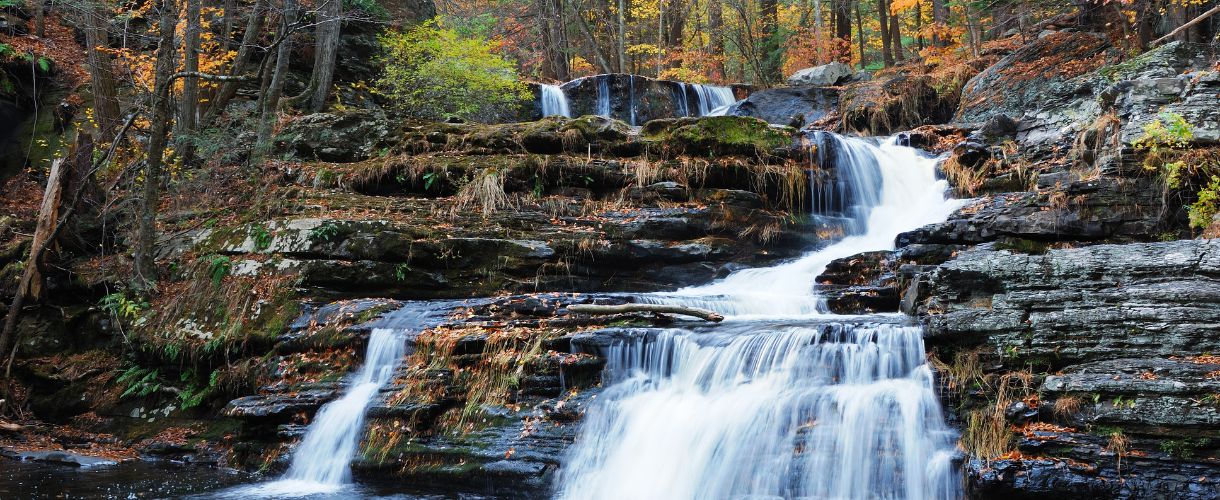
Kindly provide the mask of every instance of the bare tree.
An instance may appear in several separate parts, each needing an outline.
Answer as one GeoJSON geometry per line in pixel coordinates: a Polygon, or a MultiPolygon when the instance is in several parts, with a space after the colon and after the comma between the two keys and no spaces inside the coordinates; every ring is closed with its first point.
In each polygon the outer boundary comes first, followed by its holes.
{"type": "Polygon", "coordinates": [[[891,50],[891,43],[892,39],[889,32],[889,0],[877,0],[877,6],[879,25],[879,34],[882,40],[882,53],[883,63],[885,67],[891,67],[894,63],[894,59],[891,50]]]}
{"type": "Polygon", "coordinates": [[[107,28],[109,16],[104,4],[100,2],[91,2],[82,6],[81,29],[85,35],[86,55],[90,76],[94,107],[94,117],[102,137],[107,136],[114,127],[118,125],[119,117],[119,104],[115,88],[115,79],[109,54],[103,50],[109,43],[107,28]]]}
{"type": "Polygon", "coordinates": [[[144,174],[142,195],[140,205],[133,285],[139,289],[148,289],[155,285],[157,277],[154,259],[156,232],[156,217],[159,200],[163,158],[171,119],[169,101],[175,63],[174,32],[177,19],[174,0],[161,0],[159,7],[161,11],[159,26],[159,44],[156,52],[154,84],[152,103],[151,130],[144,174]]]}
{"type": "MultiPolygon", "coordinates": [[[[257,42],[261,32],[265,16],[265,0],[254,0],[249,13],[241,41],[236,54],[230,68],[229,75],[235,77],[244,74],[257,48],[257,42]]],[[[235,96],[241,82],[237,80],[223,82],[219,90],[209,106],[203,120],[204,127],[210,125],[225,109],[230,100],[235,96]]]]}

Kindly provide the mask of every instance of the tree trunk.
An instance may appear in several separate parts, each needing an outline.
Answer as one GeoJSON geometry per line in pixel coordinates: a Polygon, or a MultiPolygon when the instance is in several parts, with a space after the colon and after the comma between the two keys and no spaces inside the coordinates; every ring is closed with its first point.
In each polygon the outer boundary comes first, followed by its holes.
{"type": "MultiPolygon", "coordinates": [[[[262,29],[265,5],[264,0],[255,0],[251,8],[240,45],[231,66],[230,75],[235,76],[243,74],[257,46],[257,41],[262,29]]],[[[228,81],[221,84],[220,88],[203,119],[203,123],[205,127],[212,124],[219,115],[223,113],[229,102],[236,94],[241,82],[237,81],[228,81]]]]}
{"type": "Polygon", "coordinates": [[[1143,0],[1136,3],[1136,32],[1138,48],[1142,50],[1148,48],[1155,38],[1157,34],[1157,29],[1161,19],[1160,12],[1162,4],[1161,0],[1143,0]]]}
{"type": "Polygon", "coordinates": [[[857,37],[859,49],[859,63],[862,68],[868,66],[868,61],[866,57],[866,47],[863,26],[863,20],[862,10],[863,2],[857,2],[855,11],[857,31],[857,37]]]}
{"type": "Polygon", "coordinates": [[[938,32],[946,25],[949,15],[949,10],[945,0],[932,0],[932,8],[933,22],[936,26],[932,39],[933,46],[939,47],[943,47],[948,44],[948,40],[942,40],[938,32]]]}
{"type": "Polygon", "coordinates": [[[891,37],[891,48],[894,58],[897,63],[902,63],[905,59],[900,28],[900,15],[892,12],[889,17],[889,34],[891,37]]]}
{"type": "Polygon", "coordinates": [[[233,32],[235,25],[237,2],[236,0],[224,0],[223,13],[221,30],[223,34],[223,39],[222,50],[226,53],[232,49],[233,43],[233,32]]]}
{"type": "MultiPolygon", "coordinates": [[[[93,145],[86,135],[82,134],[72,155],[73,161],[70,165],[71,174],[63,172],[61,159],[52,164],[52,170],[44,196],[29,254],[26,260],[28,264],[23,273],[0,332],[0,353],[10,352],[4,373],[7,379],[16,348],[9,350],[8,346],[14,337],[17,321],[32,284],[41,280],[36,276],[46,251],[56,240],[58,235],[72,217],[90,183],[93,174],[110,159],[123,136],[138,115],[133,113],[119,130],[107,152],[101,159],[90,161],[93,157],[93,145]],[[62,191],[53,194],[52,190],[61,190],[65,179],[80,178],[67,205],[63,204],[62,191]],[[56,218],[54,214],[62,208],[64,213],[56,218]],[[82,175],[78,170],[84,170],[86,165],[91,165],[82,175]]],[[[0,408],[3,408],[3,398],[0,398],[0,408]]],[[[5,394],[0,390],[0,397],[5,394]]]]}
{"type": "Polygon", "coordinates": [[[708,51],[713,58],[712,63],[713,71],[717,73],[719,77],[723,79],[727,76],[724,62],[723,15],[723,7],[720,0],[708,0],[708,51]]]}
{"type": "MultiPolygon", "coordinates": [[[[188,78],[183,80],[183,90],[178,112],[175,134],[179,144],[178,149],[184,159],[189,162],[194,158],[189,135],[196,129],[199,103],[199,80],[195,78],[188,78]]],[[[199,67],[201,0],[186,0],[186,28],[183,38],[183,55],[184,59],[183,70],[187,72],[197,72],[199,67]]]]}
{"type": "Polygon", "coordinates": [[[666,19],[666,48],[671,49],[682,49],[689,8],[682,0],[668,0],[669,7],[666,19]]]}
{"type": "Polygon", "coordinates": [[[764,84],[769,84],[779,79],[781,57],[779,43],[776,35],[778,28],[778,0],[760,0],[761,47],[763,47],[761,59],[762,80],[764,84]]]}
{"type": "Polygon", "coordinates": [[[284,0],[284,8],[282,26],[284,35],[279,44],[275,58],[275,64],[271,74],[271,79],[267,89],[263,94],[260,107],[260,120],[255,151],[256,156],[263,157],[270,148],[271,137],[278,114],[279,103],[287,76],[288,66],[292,49],[292,38],[291,31],[296,23],[298,6],[297,0],[284,0]]]}
{"type": "Polygon", "coordinates": [[[835,4],[836,10],[835,20],[836,36],[835,59],[841,62],[850,63],[851,55],[851,21],[852,2],[849,0],[836,0],[835,4]]]}
{"type": "Polygon", "coordinates": [[[708,321],[715,322],[723,321],[724,317],[720,314],[709,310],[688,306],[638,303],[628,303],[619,305],[574,304],[567,306],[568,312],[595,315],[603,315],[639,312],[667,313],[697,317],[708,321]]]}
{"type": "Polygon", "coordinates": [[[626,4],[625,0],[617,0],[617,55],[618,73],[627,73],[626,59],[625,16],[626,4]]]}
{"type": "Polygon", "coordinates": [[[172,76],[175,64],[174,35],[177,17],[174,0],[161,0],[160,41],[156,52],[154,93],[152,103],[151,129],[143,182],[138,229],[138,240],[135,255],[133,286],[144,291],[155,285],[157,275],[154,259],[156,231],[156,217],[160,193],[160,185],[163,156],[166,147],[170,118],[169,102],[172,76]]]}
{"type": "Polygon", "coordinates": [[[12,302],[7,313],[3,329],[0,333],[0,360],[8,357],[10,343],[15,335],[16,324],[26,299],[40,300],[42,294],[43,278],[41,273],[43,248],[53,243],[49,238],[57,220],[61,201],[63,182],[67,179],[65,161],[61,157],[53,162],[38,217],[35,231],[30,247],[29,257],[26,262],[12,302]]]}
{"type": "Polygon", "coordinates": [[[883,63],[885,67],[893,67],[894,61],[891,49],[891,37],[889,31],[889,17],[888,12],[889,8],[889,4],[888,0],[877,0],[877,5],[879,25],[879,31],[878,33],[882,40],[882,53],[883,63]]]}
{"type": "Polygon", "coordinates": [[[601,73],[609,73],[613,71],[613,67],[602,46],[594,35],[587,22],[581,14],[582,9],[578,3],[573,5],[575,12],[576,23],[584,36],[588,45],[592,51],[601,73]]]}
{"type": "Polygon", "coordinates": [[[45,37],[45,0],[31,0],[31,10],[33,10],[35,14],[35,36],[39,38],[45,37]]]}
{"type": "Polygon", "coordinates": [[[565,81],[569,79],[570,73],[563,32],[562,12],[564,8],[562,0],[538,0],[537,5],[539,26],[542,37],[542,46],[545,63],[542,68],[544,78],[565,81]]]}
{"type": "Polygon", "coordinates": [[[109,18],[105,5],[99,2],[85,7],[84,21],[82,25],[86,41],[87,63],[89,67],[94,106],[94,117],[101,137],[107,137],[119,123],[119,104],[115,89],[115,81],[110,56],[102,50],[108,46],[107,22],[109,18]]]}
{"type": "Polygon", "coordinates": [[[337,55],[340,42],[343,13],[343,0],[324,0],[323,4],[318,10],[318,16],[316,30],[315,58],[312,76],[308,88],[313,91],[308,105],[311,112],[319,112],[324,109],[332,84],[337,61],[337,55]]]}

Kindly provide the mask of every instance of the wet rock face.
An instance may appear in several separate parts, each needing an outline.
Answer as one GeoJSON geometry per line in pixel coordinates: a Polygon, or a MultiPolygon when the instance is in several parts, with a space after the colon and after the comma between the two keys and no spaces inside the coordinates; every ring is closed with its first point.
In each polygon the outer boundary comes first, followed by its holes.
{"type": "Polygon", "coordinates": [[[1003,58],[968,81],[964,86],[961,105],[955,120],[968,123],[980,123],[997,113],[1015,117],[1034,115],[1039,127],[1052,127],[1062,122],[1080,118],[1082,114],[1089,113],[1090,98],[1097,89],[1086,79],[1076,78],[1102,66],[1110,46],[1104,36],[1091,33],[1060,31],[1040,37],[1003,58]]]}
{"type": "MultiPolygon", "coordinates": [[[[1055,188],[1032,192],[1013,192],[977,198],[943,222],[898,235],[899,246],[915,243],[950,244],[977,244],[1007,238],[1030,240],[1037,242],[1072,241],[1144,241],[1170,228],[1176,216],[1173,210],[1151,210],[1147,208],[1162,206],[1161,189],[1152,179],[1103,177],[1094,179],[1051,184],[1055,188]]],[[[1049,181],[1052,177],[1044,176],[1038,182],[1049,181]]]]}
{"type": "Polygon", "coordinates": [[[1056,367],[1082,362],[1125,357],[1151,357],[1210,352],[1220,349],[1220,337],[1211,326],[1220,320],[1220,242],[1187,240],[1179,242],[1120,245],[1104,245],[1064,250],[1051,250],[1041,255],[980,249],[964,252],[935,271],[930,278],[924,307],[929,311],[927,335],[930,342],[975,345],[982,343],[1010,356],[1056,367]]]}
{"type": "MultiPolygon", "coordinates": [[[[1174,242],[1091,246],[1067,249],[996,250],[996,243],[965,251],[922,276],[928,281],[918,288],[918,307],[926,322],[926,343],[939,353],[975,352],[988,372],[999,374],[1023,373],[1032,380],[1030,395],[1004,409],[1009,423],[1022,429],[1015,437],[1016,450],[1026,458],[968,462],[966,469],[970,493],[979,498],[1030,498],[1050,494],[1087,498],[1214,498],[1218,496],[1220,417],[1219,358],[1209,355],[1220,347],[1220,242],[1209,240],[1183,240],[1174,242]]],[[[988,405],[994,395],[966,392],[962,406],[978,397],[988,405]]]]}

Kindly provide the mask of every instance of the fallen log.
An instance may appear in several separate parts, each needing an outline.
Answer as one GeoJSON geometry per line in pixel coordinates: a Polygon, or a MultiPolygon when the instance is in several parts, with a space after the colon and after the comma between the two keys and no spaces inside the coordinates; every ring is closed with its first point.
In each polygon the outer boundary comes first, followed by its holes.
{"type": "Polygon", "coordinates": [[[676,305],[630,303],[618,305],[574,304],[567,307],[570,312],[599,315],[640,312],[666,313],[696,317],[713,322],[719,322],[724,319],[723,315],[705,309],[676,305]]]}
{"type": "Polygon", "coordinates": [[[24,430],[24,426],[19,424],[13,423],[8,422],[0,419],[0,431],[12,433],[16,433],[20,432],[24,430]]]}

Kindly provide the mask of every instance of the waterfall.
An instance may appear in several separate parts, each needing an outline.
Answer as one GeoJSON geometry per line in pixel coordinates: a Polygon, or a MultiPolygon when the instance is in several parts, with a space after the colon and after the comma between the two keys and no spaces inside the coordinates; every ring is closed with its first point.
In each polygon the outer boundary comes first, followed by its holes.
{"type": "Polygon", "coordinates": [[[947,182],[937,179],[935,171],[936,161],[911,148],[897,145],[893,140],[877,145],[865,139],[844,137],[823,132],[827,141],[819,151],[834,148],[834,166],[841,179],[828,187],[840,211],[851,218],[847,228],[850,235],[836,243],[792,261],[772,267],[741,270],[711,284],[643,297],[656,302],[677,303],[707,308],[731,316],[806,316],[820,313],[820,300],[812,293],[816,278],[831,261],[867,251],[892,249],[897,234],[946,219],[962,203],[946,199],[947,182]]]}
{"type": "Polygon", "coordinates": [[[607,75],[596,76],[597,84],[597,110],[596,115],[606,117],[611,117],[611,109],[609,79],[607,75]]]}
{"type": "Polygon", "coordinates": [[[944,197],[948,186],[935,178],[935,161],[891,142],[878,145],[865,140],[833,137],[837,150],[831,155],[845,183],[837,187],[838,210],[861,221],[856,231],[837,243],[776,267],[740,271],[709,285],[641,297],[648,301],[703,306],[730,316],[720,325],[670,329],[615,343],[606,349],[605,390],[588,409],[577,440],[560,468],[556,494],[566,499],[826,498],[830,499],[953,498],[961,496],[954,466],[954,433],[945,425],[924,353],[922,330],[896,314],[861,317],[837,316],[821,312],[813,281],[831,260],[866,251],[892,248],[895,235],[943,219],[960,204],[944,197]]]}
{"type": "Polygon", "coordinates": [[[688,99],[688,94],[687,90],[688,84],[684,83],[676,83],[674,86],[674,97],[677,103],[676,109],[679,116],[686,117],[691,116],[688,99]]]}
{"type": "Polygon", "coordinates": [[[629,101],[629,124],[633,126],[637,126],[636,100],[635,75],[628,75],[629,85],[629,91],[628,95],[629,101]]]}
{"type": "Polygon", "coordinates": [[[390,382],[407,352],[406,345],[410,334],[421,332],[427,320],[450,305],[446,300],[433,303],[411,303],[373,322],[363,365],[347,381],[341,397],[322,406],[307,429],[303,439],[294,450],[288,470],[278,481],[234,489],[220,494],[219,498],[284,498],[336,493],[351,484],[350,465],[363,434],[365,413],[383,386],[390,382]]]}
{"type": "Polygon", "coordinates": [[[698,84],[684,84],[690,86],[695,93],[697,104],[697,116],[723,116],[732,104],[736,102],[734,94],[730,87],[698,84]]]}
{"type": "Polygon", "coordinates": [[[552,116],[560,116],[572,118],[568,100],[565,94],[559,86],[550,84],[540,84],[540,102],[541,112],[543,117],[552,116]]]}

